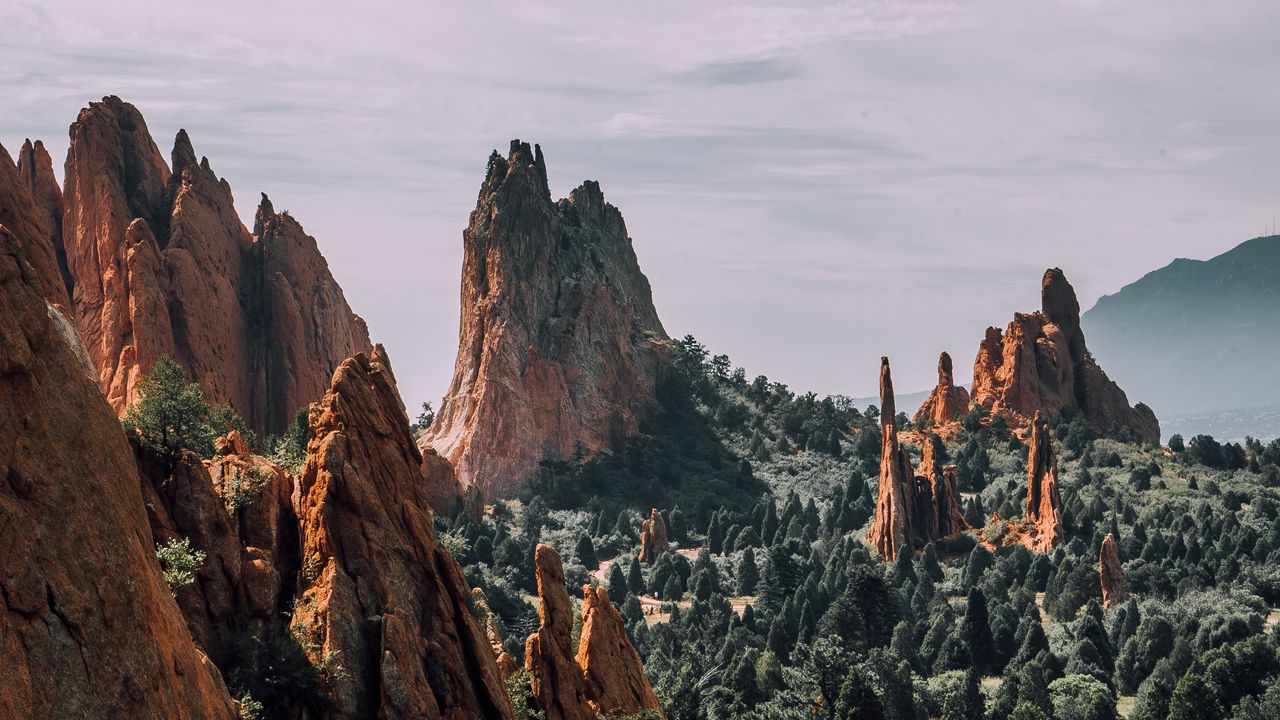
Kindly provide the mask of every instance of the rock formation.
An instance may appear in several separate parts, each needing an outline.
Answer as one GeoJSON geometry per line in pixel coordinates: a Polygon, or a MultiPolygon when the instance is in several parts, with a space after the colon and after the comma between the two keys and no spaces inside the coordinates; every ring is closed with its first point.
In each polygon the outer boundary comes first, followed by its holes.
{"type": "Polygon", "coordinates": [[[1033,418],[1030,434],[1028,464],[1028,492],[1026,509],[1027,533],[1024,541],[1033,549],[1045,551],[1058,545],[1063,540],[1063,528],[1061,520],[1061,502],[1057,482],[1057,462],[1047,424],[1037,411],[1033,418]]]}
{"type": "Polygon", "coordinates": [[[642,521],[641,540],[641,548],[638,558],[640,562],[647,564],[653,564],[660,555],[670,549],[666,524],[662,514],[657,508],[652,508],[650,517],[642,521]]]}
{"type": "Polygon", "coordinates": [[[6,440],[0,449],[0,583],[0,717],[42,719],[84,717],[234,719],[237,713],[217,671],[197,648],[161,574],[128,441],[114,413],[103,399],[83,346],[70,322],[49,301],[47,279],[27,260],[29,248],[49,239],[44,235],[20,239],[7,230],[0,234],[0,433],[6,440]]]}
{"type": "Polygon", "coordinates": [[[944,352],[939,356],[938,369],[938,384],[922,404],[913,418],[916,423],[922,423],[931,427],[941,427],[958,419],[969,410],[969,393],[965,388],[955,386],[952,359],[948,353],[944,352]]]}
{"type": "Polygon", "coordinates": [[[1109,608],[1125,600],[1127,596],[1125,589],[1125,575],[1118,555],[1117,544],[1112,534],[1108,533],[1103,539],[1100,547],[1099,558],[1099,574],[1103,608],[1109,608]]]}
{"type": "Polygon", "coordinates": [[[1050,416],[1063,411],[1079,411],[1098,432],[1111,435],[1127,433],[1140,440],[1158,442],[1160,425],[1150,408],[1140,403],[1130,408],[1124,392],[1108,378],[1089,353],[1080,327],[1079,306],[1074,290],[1059,268],[1051,268],[1045,272],[1042,283],[1042,310],[1029,314],[1017,313],[1003,334],[996,327],[988,329],[975,361],[972,400],[994,414],[1004,415],[1015,427],[1027,427],[1037,411],[1050,416]]]}
{"type": "Polygon", "coordinates": [[[646,676],[639,656],[629,640],[623,619],[609,599],[606,589],[600,586],[583,585],[582,630],[576,661],[582,669],[590,705],[598,717],[633,716],[644,710],[652,710],[660,713],[660,702],[646,676]]]}
{"type": "Polygon", "coordinates": [[[311,436],[300,488],[302,571],[292,627],[313,663],[339,671],[326,673],[322,683],[329,705],[323,718],[512,718],[512,710],[488,639],[468,608],[470,592],[455,561],[437,542],[419,468],[421,463],[386,355],[379,345],[368,357],[362,353],[344,361],[335,372],[330,390],[311,409],[311,436]]]}
{"type": "Polygon", "coordinates": [[[574,617],[559,556],[551,546],[539,544],[535,551],[535,559],[539,606],[540,628],[528,638],[526,645],[526,664],[535,701],[548,720],[593,720],[597,717],[630,716],[646,709],[661,713],[659,701],[643,671],[641,661],[626,633],[624,622],[603,588],[585,584],[583,589],[582,628],[576,657],[571,647],[574,617]]]}
{"type": "Polygon", "coordinates": [[[282,432],[298,408],[321,396],[339,360],[369,347],[366,328],[350,310],[314,242],[289,216],[276,214],[264,198],[252,236],[234,210],[230,186],[214,174],[206,158],[198,161],[185,130],[178,133],[172,155],[172,174],[136,108],[113,96],[85,108],[71,127],[66,169],[62,237],[76,320],[109,402],[120,413],[135,399],[138,382],[160,355],[170,355],[187,369],[211,403],[231,403],[258,432],[282,432]]]}
{"type": "Polygon", "coordinates": [[[62,226],[64,211],[62,191],[54,174],[52,160],[42,141],[36,140],[33,144],[29,139],[24,142],[18,158],[18,171],[26,183],[36,207],[42,214],[47,225],[49,242],[55,253],[66,296],[69,300],[72,289],[72,280],[67,266],[62,237],[62,226]]]}
{"type": "Polygon", "coordinates": [[[20,164],[16,166],[4,146],[0,145],[0,232],[10,234],[23,250],[23,257],[34,273],[41,295],[52,303],[68,307],[67,292],[59,272],[57,257],[47,214],[33,196],[29,182],[25,179],[32,171],[31,165],[21,163],[26,154],[26,146],[20,156],[20,164]]]}
{"type": "Polygon", "coordinates": [[[896,410],[888,357],[882,357],[880,377],[882,450],[876,513],[868,538],[877,548],[882,558],[892,561],[902,551],[913,552],[914,530],[912,520],[915,513],[915,478],[908,453],[899,443],[895,421],[896,410]]]}
{"type": "Polygon", "coordinates": [[[506,159],[494,152],[464,239],[459,349],[452,383],[433,424],[421,440],[422,447],[432,446],[454,465],[462,487],[478,486],[486,498],[510,495],[532,476],[542,460],[588,457],[634,433],[654,402],[654,390],[664,358],[667,338],[653,306],[648,281],[641,272],[620,212],[605,202],[598,183],[588,180],[559,202],[551,200],[541,149],[513,140],[506,159]]]}
{"type": "Polygon", "coordinates": [[[942,440],[937,436],[930,434],[925,436],[922,452],[922,460],[915,470],[920,494],[928,498],[927,524],[928,532],[926,542],[950,536],[970,529],[959,508],[960,497],[956,487],[956,469],[954,465],[942,466],[938,458],[943,452],[942,440]]]}

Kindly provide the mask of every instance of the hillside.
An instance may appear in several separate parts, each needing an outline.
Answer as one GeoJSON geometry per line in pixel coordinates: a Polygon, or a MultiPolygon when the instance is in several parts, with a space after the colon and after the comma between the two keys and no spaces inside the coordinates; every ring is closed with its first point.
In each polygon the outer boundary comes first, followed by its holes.
{"type": "Polygon", "coordinates": [[[1149,404],[1160,417],[1275,404],[1280,401],[1280,385],[1275,382],[1275,359],[1280,345],[1280,236],[1254,238],[1223,254],[1206,261],[1179,259],[1102,299],[1081,318],[1095,357],[1131,396],[1149,404]]]}

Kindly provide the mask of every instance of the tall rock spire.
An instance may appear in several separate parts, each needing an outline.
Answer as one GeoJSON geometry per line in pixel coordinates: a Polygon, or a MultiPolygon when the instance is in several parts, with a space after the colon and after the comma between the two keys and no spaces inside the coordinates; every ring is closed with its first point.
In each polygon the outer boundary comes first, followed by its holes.
{"type": "Polygon", "coordinates": [[[915,503],[915,479],[909,456],[898,440],[895,418],[895,405],[888,357],[882,357],[880,377],[882,447],[876,512],[869,539],[877,548],[882,558],[889,560],[895,559],[901,552],[914,552],[912,518],[915,503]]]}
{"type": "Polygon", "coordinates": [[[1063,540],[1063,528],[1061,520],[1061,502],[1057,481],[1057,462],[1047,424],[1037,412],[1031,425],[1028,461],[1027,465],[1028,489],[1026,508],[1026,517],[1028,525],[1028,544],[1034,549],[1043,551],[1053,548],[1063,540]]]}
{"type": "Polygon", "coordinates": [[[666,334],[654,308],[649,283],[641,271],[621,214],[606,202],[597,182],[587,181],[557,203],[549,196],[546,165],[539,147],[513,140],[506,158],[494,151],[463,241],[460,338],[453,380],[432,425],[421,441],[454,464],[459,482],[487,497],[503,497],[516,491],[545,459],[562,460],[618,446],[652,410],[657,379],[666,356],[666,334]]]}
{"type": "Polygon", "coordinates": [[[938,382],[935,388],[920,407],[914,417],[915,422],[934,427],[941,427],[958,419],[968,411],[969,403],[969,393],[964,388],[955,386],[952,359],[948,353],[942,352],[938,362],[938,382]]]}

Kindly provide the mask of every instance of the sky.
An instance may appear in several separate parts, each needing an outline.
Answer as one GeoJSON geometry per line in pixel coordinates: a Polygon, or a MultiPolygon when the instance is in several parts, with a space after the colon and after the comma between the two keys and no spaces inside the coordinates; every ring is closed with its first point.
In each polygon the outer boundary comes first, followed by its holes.
{"type": "Polygon", "coordinates": [[[131,3],[128,13],[96,0],[0,1],[0,141],[14,154],[25,137],[45,139],[60,173],[70,123],[85,103],[113,93],[138,106],[166,157],[179,127],[232,187],[247,225],[263,191],[315,236],[350,303],[389,351],[406,404],[437,403],[447,388],[457,347],[462,236],[491,152],[517,138],[542,144],[556,197],[593,178],[623,214],[668,334],[691,335],[748,370],[802,391],[874,395],[881,354],[890,356],[900,393],[933,386],[938,352],[948,350],[965,382],[985,328],[1036,308],[1043,268],[1061,266],[1085,306],[1177,257],[1209,258],[1263,232],[1280,210],[1272,189],[1280,183],[1279,2],[1125,2],[1026,0],[819,2],[579,2],[572,0],[365,3],[279,0],[131,3]]]}

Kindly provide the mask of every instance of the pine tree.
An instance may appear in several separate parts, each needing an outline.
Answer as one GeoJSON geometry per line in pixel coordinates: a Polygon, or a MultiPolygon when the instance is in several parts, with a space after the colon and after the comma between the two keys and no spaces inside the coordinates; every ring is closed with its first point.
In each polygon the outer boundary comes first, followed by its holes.
{"type": "Polygon", "coordinates": [[[870,683],[858,666],[853,666],[849,671],[842,684],[836,701],[834,717],[838,720],[881,720],[885,717],[883,705],[870,683]]]}
{"type": "Polygon", "coordinates": [[[619,563],[615,562],[611,564],[607,584],[607,591],[611,602],[616,606],[620,606],[625,599],[629,590],[626,575],[619,563]]]}
{"type": "Polygon", "coordinates": [[[976,669],[985,674],[995,674],[998,670],[998,660],[991,631],[987,606],[984,594],[978,588],[970,588],[968,595],[965,613],[958,631],[968,648],[976,669]]]}
{"type": "Polygon", "coordinates": [[[1168,720],[1215,720],[1224,716],[1213,691],[1202,675],[1193,671],[1187,673],[1177,682],[1169,701],[1168,720]]]}
{"type": "Polygon", "coordinates": [[[978,675],[972,669],[965,673],[963,681],[955,691],[945,699],[942,711],[942,720],[971,720],[975,718],[981,718],[983,714],[983,700],[980,692],[978,675]]]}
{"type": "Polygon", "coordinates": [[[643,570],[637,557],[633,555],[628,566],[626,584],[631,593],[638,596],[646,594],[647,589],[643,570]]]}
{"type": "Polygon", "coordinates": [[[736,591],[739,596],[750,596],[755,594],[757,585],[759,581],[759,576],[753,548],[747,547],[744,551],[738,567],[736,591]]]}
{"type": "Polygon", "coordinates": [[[721,524],[721,516],[719,512],[713,514],[707,532],[708,542],[708,546],[711,553],[719,555],[723,553],[724,530],[721,524]]]}
{"type": "Polygon", "coordinates": [[[600,563],[599,562],[593,542],[588,534],[584,533],[580,535],[575,547],[574,554],[580,564],[581,564],[590,572],[596,570],[600,563]]]}

